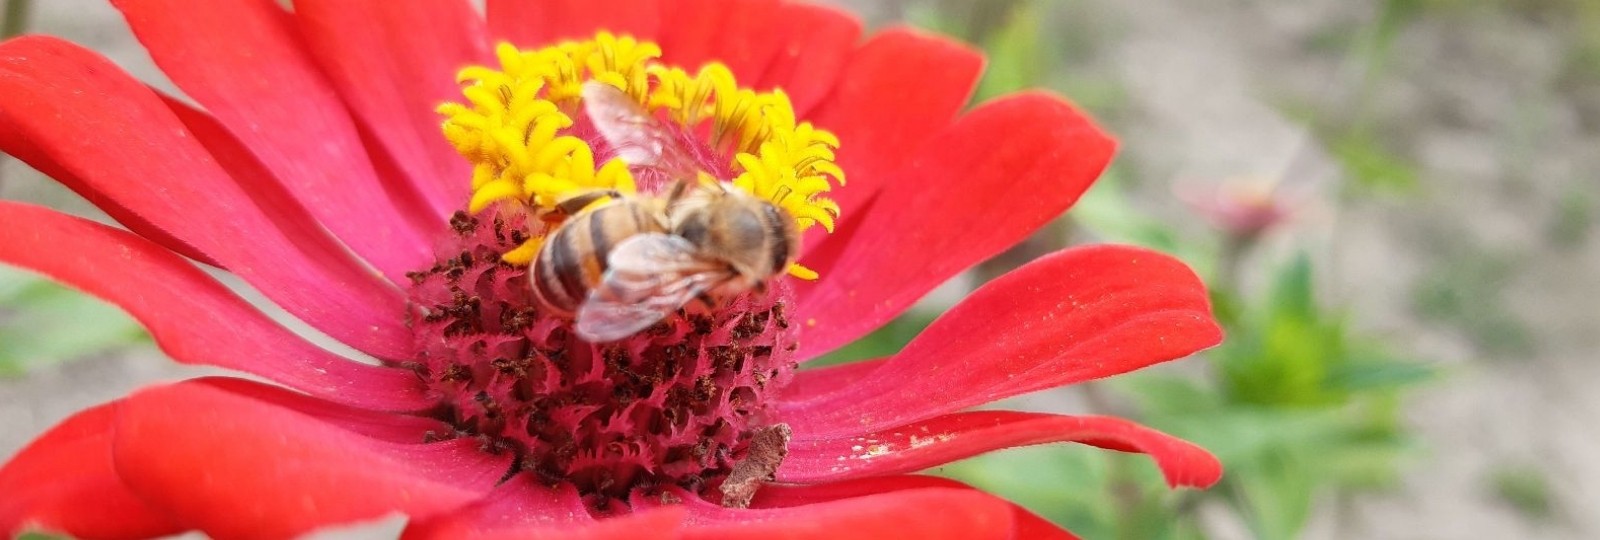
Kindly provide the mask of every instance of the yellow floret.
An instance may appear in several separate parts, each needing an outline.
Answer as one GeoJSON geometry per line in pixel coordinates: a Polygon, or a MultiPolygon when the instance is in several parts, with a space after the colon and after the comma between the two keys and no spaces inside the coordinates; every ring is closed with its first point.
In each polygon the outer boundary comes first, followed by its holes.
{"type": "MultiPolygon", "coordinates": [[[[692,75],[681,68],[659,64],[660,46],[601,31],[593,40],[567,42],[527,52],[505,43],[495,48],[499,67],[473,66],[459,71],[465,103],[446,103],[437,109],[444,116],[443,133],[456,150],[473,164],[470,212],[478,213],[497,204],[519,204],[539,214],[548,214],[557,203],[579,193],[605,189],[632,194],[638,189],[626,163],[614,158],[598,165],[589,143],[567,133],[580,111],[581,87],[588,80],[600,80],[620,89],[649,110],[693,131],[709,122],[710,148],[727,157],[733,185],[777,204],[794,217],[800,230],[819,224],[831,232],[839,216],[838,204],[824,196],[835,184],[844,184],[844,174],[835,162],[838,138],[805,122],[797,124],[792,105],[782,90],[760,92],[738,86],[730,69],[719,63],[708,63],[692,75]]],[[[513,263],[531,260],[541,239],[537,237],[502,258],[513,263]]],[[[790,273],[805,278],[815,278],[815,273],[797,266],[790,273]]]]}

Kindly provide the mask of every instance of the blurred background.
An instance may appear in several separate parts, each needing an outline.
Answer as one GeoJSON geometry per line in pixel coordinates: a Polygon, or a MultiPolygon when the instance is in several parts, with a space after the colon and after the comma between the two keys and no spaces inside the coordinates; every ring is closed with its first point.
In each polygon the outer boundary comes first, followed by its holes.
{"type": "MultiPolygon", "coordinates": [[[[1043,253],[1086,242],[1133,243],[1177,254],[1205,276],[1229,337],[1224,345],[1191,359],[1135,374],[1020,398],[1005,407],[1127,416],[1199,443],[1224,460],[1228,475],[1212,491],[1169,492],[1147,459],[1073,446],[1028,447],[980,457],[935,471],[1003,494],[1094,539],[1600,538],[1600,404],[1600,249],[1600,2],[1593,0],[1139,0],[830,0],[877,26],[910,23],[983,47],[991,59],[974,103],[1017,89],[1043,87],[1070,97],[1123,141],[1112,169],[1070,213],[1020,247],[958,278],[881,332],[826,359],[832,363],[889,354],[973,287],[1043,253]]],[[[201,373],[165,361],[120,310],[0,265],[0,443],[2,457],[68,414],[143,385],[201,373]]],[[[2,31],[55,33],[97,50],[158,87],[171,89],[110,8],[99,0],[4,1],[2,31]]],[[[36,202],[94,217],[93,207],[24,165],[0,155],[0,198],[36,202]]]]}

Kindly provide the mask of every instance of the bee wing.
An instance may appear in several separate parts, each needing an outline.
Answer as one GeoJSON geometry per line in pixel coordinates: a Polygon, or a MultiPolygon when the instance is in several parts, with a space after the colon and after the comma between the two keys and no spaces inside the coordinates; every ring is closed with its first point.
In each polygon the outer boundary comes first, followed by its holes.
{"type": "Polygon", "coordinates": [[[586,114],[601,136],[623,161],[631,166],[653,169],[660,172],[667,180],[694,179],[699,169],[691,153],[684,147],[681,139],[664,123],[622,91],[606,83],[591,80],[583,84],[581,94],[586,114]]]}
{"type": "Polygon", "coordinates": [[[591,342],[613,341],[640,331],[668,316],[684,305],[733,275],[726,266],[700,257],[695,246],[681,237],[660,233],[644,233],[630,237],[617,245],[607,257],[608,270],[577,312],[576,329],[580,337],[591,342]]]}

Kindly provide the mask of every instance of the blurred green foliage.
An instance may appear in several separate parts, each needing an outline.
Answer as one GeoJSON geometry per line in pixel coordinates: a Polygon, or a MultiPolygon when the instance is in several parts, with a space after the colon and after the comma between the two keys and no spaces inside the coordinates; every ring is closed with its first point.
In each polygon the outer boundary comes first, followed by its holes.
{"type": "Polygon", "coordinates": [[[1511,312],[1504,289],[1516,270],[1515,255],[1490,252],[1476,245],[1460,239],[1443,243],[1441,261],[1427,271],[1415,286],[1412,301],[1415,312],[1425,319],[1452,326],[1484,353],[1492,357],[1511,358],[1524,356],[1535,351],[1535,342],[1531,329],[1511,312]]]}
{"type": "Polygon", "coordinates": [[[1419,186],[1418,173],[1414,164],[1410,160],[1395,153],[1392,146],[1384,143],[1375,136],[1362,130],[1354,130],[1336,136],[1327,147],[1332,156],[1340,163],[1353,181],[1350,185],[1352,190],[1394,194],[1406,194],[1414,192],[1419,186]]]}
{"type": "Polygon", "coordinates": [[[1315,298],[1311,259],[1302,255],[1282,266],[1268,292],[1250,301],[1230,297],[1237,293],[1217,290],[1217,316],[1229,334],[1223,345],[1203,355],[1207,372],[1199,376],[1150,371],[1125,375],[1109,381],[1117,396],[1133,402],[1135,419],[1205,447],[1223,461],[1226,473],[1221,484],[1205,492],[1168,492],[1153,467],[1129,456],[1088,449],[1049,448],[989,455],[943,469],[943,473],[1002,494],[1090,538],[1206,538],[1191,509],[1208,500],[1231,509],[1259,539],[1295,538],[1311,517],[1314,503],[1395,485],[1405,457],[1416,449],[1401,420],[1401,400],[1406,390],[1433,377],[1433,371],[1422,364],[1396,357],[1380,342],[1352,333],[1343,313],[1323,307],[1315,298]]]}
{"type": "Polygon", "coordinates": [[[1538,468],[1526,465],[1503,465],[1490,472],[1489,481],[1492,493],[1525,516],[1537,520],[1547,520],[1555,516],[1555,507],[1554,498],[1547,478],[1538,468]]]}
{"type": "MultiPolygon", "coordinates": [[[[1124,415],[1206,447],[1224,462],[1223,482],[1209,491],[1168,491],[1157,469],[1142,457],[1071,446],[1023,448],[978,457],[942,468],[937,472],[1003,495],[1088,538],[1137,539],[1201,539],[1209,535],[1199,509],[1225,510],[1259,539],[1296,538],[1320,505],[1395,486],[1406,459],[1418,450],[1401,417],[1405,393],[1436,376],[1433,369],[1401,354],[1382,339],[1364,335],[1351,324],[1359,316],[1322,302],[1317,295],[1318,254],[1302,251],[1274,264],[1253,251],[1255,238],[1183,226],[1137,207],[1130,193],[1142,183],[1137,167],[1124,160],[1115,164],[1069,213],[1072,229],[1095,240],[1135,244],[1174,254],[1194,266],[1212,288],[1215,313],[1228,334],[1224,344],[1177,369],[1145,371],[1062,391],[1084,393],[1094,411],[1124,415]],[[1246,288],[1234,274],[1246,262],[1270,275],[1265,287],[1246,288]]],[[[1119,77],[1096,71],[1089,48],[1106,32],[1105,21],[1074,11],[1084,3],[1013,0],[988,4],[930,2],[912,13],[914,22],[973,40],[987,51],[991,60],[976,101],[1039,84],[1064,92],[1113,127],[1129,112],[1119,77]]],[[[1420,188],[1417,166],[1384,139],[1383,131],[1358,94],[1356,110],[1331,122],[1318,119],[1320,104],[1305,104],[1297,109],[1324,149],[1345,169],[1349,199],[1371,194],[1410,195],[1420,188]]],[[[1422,12],[1438,8],[1426,0],[1394,0],[1384,3],[1377,23],[1339,44],[1364,62],[1361,94],[1369,93],[1383,76],[1394,39],[1422,12]]],[[[891,355],[932,318],[925,313],[902,318],[832,360],[891,355]]]]}
{"type": "Polygon", "coordinates": [[[99,300],[23,271],[0,265],[0,376],[17,376],[47,364],[89,356],[132,344],[148,338],[140,326],[120,310],[99,300]]]}
{"type": "Polygon", "coordinates": [[[1207,494],[1221,497],[1243,517],[1258,538],[1293,538],[1310,517],[1312,505],[1318,498],[1387,487],[1396,481],[1402,456],[1412,447],[1400,418],[1400,399],[1406,389],[1433,376],[1431,368],[1394,356],[1383,343],[1353,333],[1341,312],[1323,307],[1316,299],[1311,259],[1300,254],[1279,269],[1271,287],[1253,301],[1244,300],[1237,291],[1215,290],[1217,317],[1229,333],[1223,345],[1205,355],[1211,370],[1209,381],[1148,373],[1126,378],[1124,386],[1140,405],[1149,424],[1203,445],[1221,458],[1229,470],[1222,486],[1207,494]]]}
{"type": "Polygon", "coordinates": [[[18,536],[16,540],[67,540],[69,537],[37,532],[27,532],[18,536]]]}
{"type": "MultiPolygon", "coordinates": [[[[1595,197],[1591,192],[1574,189],[1559,199],[1551,215],[1546,234],[1551,244],[1561,248],[1573,248],[1581,245],[1588,240],[1597,220],[1597,213],[1595,197]]],[[[1595,61],[1600,64],[1600,57],[1595,61]]]]}
{"type": "Polygon", "coordinates": [[[914,338],[937,317],[938,312],[925,309],[912,309],[891,321],[883,327],[853,342],[806,363],[807,368],[817,368],[855,361],[879,358],[889,356],[900,350],[914,338]]]}

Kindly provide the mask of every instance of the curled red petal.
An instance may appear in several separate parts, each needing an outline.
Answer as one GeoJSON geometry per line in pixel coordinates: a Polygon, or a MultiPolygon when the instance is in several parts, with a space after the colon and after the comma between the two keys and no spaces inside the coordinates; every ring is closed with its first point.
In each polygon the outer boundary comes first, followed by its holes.
{"type": "Polygon", "coordinates": [[[453,427],[447,423],[436,419],[364,408],[358,408],[310,395],[284,391],[279,387],[231,377],[204,377],[188,380],[188,384],[203,384],[315,417],[345,429],[371,438],[398,443],[416,443],[427,438],[430,433],[441,437],[453,433],[453,427]]]}
{"type": "Polygon", "coordinates": [[[844,437],[891,428],[1023,393],[1114,375],[1185,356],[1219,343],[1223,334],[1211,314],[1206,290],[1194,272],[1175,258],[1141,248],[1101,245],[1069,249],[1047,255],[988,283],[938,319],[896,355],[840,391],[803,401],[780,403],[781,418],[801,437],[812,439],[844,437]]]}
{"type": "Polygon", "coordinates": [[[661,22],[661,0],[487,0],[486,11],[490,36],[496,40],[505,40],[524,48],[546,46],[561,40],[591,38],[600,30],[629,35],[644,40],[657,40],[661,22]]]}
{"type": "Polygon", "coordinates": [[[1075,442],[1114,450],[1147,454],[1156,462],[1170,486],[1209,487],[1221,478],[1221,463],[1203,448],[1125,419],[1100,416],[1073,416],[1005,411],[981,411],[946,415],[923,421],[846,438],[806,439],[804,433],[791,442],[790,450],[777,475],[779,482],[818,483],[855,477],[916,472],[997,449],[1055,442],[1075,442]]]}
{"type": "Polygon", "coordinates": [[[131,539],[173,535],[185,529],[164,515],[160,509],[147,504],[130,491],[114,470],[111,458],[110,429],[119,402],[113,402],[79,412],[48,431],[0,466],[0,520],[0,536],[12,538],[27,530],[45,530],[87,540],[102,539],[131,539]],[[84,504],[93,501],[93,511],[86,511],[84,504]]]}
{"type": "MultiPolygon", "coordinates": [[[[819,485],[803,486],[774,485],[764,488],[754,503],[759,506],[788,507],[800,506],[822,500],[833,500],[889,492],[934,488],[979,491],[961,482],[945,478],[917,475],[885,476],[849,480],[819,485]]],[[[1010,507],[1013,519],[1013,533],[1011,537],[1017,540],[1072,540],[1078,538],[1069,532],[1014,503],[1005,502],[1010,507]]]]}
{"type": "Polygon", "coordinates": [[[1033,93],[1002,98],[974,110],[925,145],[885,186],[869,211],[851,223],[854,229],[844,245],[826,245],[802,261],[825,277],[799,292],[797,316],[807,325],[800,358],[806,358],[842,345],[884,324],[934,288],[978,262],[1000,253],[1067,210],[1108,165],[1115,144],[1079,112],[1055,96],[1033,93]]]}
{"type": "MultiPolygon", "coordinates": [[[[963,44],[907,28],[892,28],[875,34],[851,53],[829,95],[803,118],[838,135],[841,145],[837,152],[837,162],[847,175],[847,184],[830,194],[840,205],[845,218],[861,213],[868,201],[886,184],[896,178],[889,175],[914,158],[914,152],[949,123],[968,102],[984,66],[981,53],[963,44]]],[[[819,232],[807,236],[807,249],[825,238],[834,239],[819,232]]],[[[932,155],[962,151],[946,146],[933,149],[932,155]]],[[[923,186],[935,184],[917,181],[923,186]]]]}
{"type": "Polygon", "coordinates": [[[432,236],[441,225],[442,217],[401,211],[392,199],[419,197],[402,182],[382,182],[376,173],[355,126],[338,94],[311,59],[288,15],[272,0],[220,0],[196,3],[182,0],[115,0],[132,30],[165,74],[233,133],[288,187],[319,222],[357,253],[396,282],[428,260],[432,236]]]}
{"type": "Polygon", "coordinates": [[[311,52],[351,110],[378,143],[379,151],[395,161],[401,174],[429,201],[435,214],[443,216],[462,206],[468,195],[469,166],[439,133],[440,118],[433,109],[441,102],[461,99],[454,72],[470,64],[484,64],[490,59],[484,21],[467,0],[314,0],[295,2],[295,15],[311,52]]]}
{"type": "Polygon", "coordinates": [[[27,226],[0,227],[0,260],[38,271],[121,307],[145,325],[162,349],[179,362],[219,366],[261,376],[330,400],[378,409],[417,410],[430,405],[417,378],[410,371],[360,364],[316,347],[275,323],[209,276],[171,252],[133,234],[40,207],[0,201],[0,220],[27,226]]]}
{"type": "Polygon", "coordinates": [[[779,88],[787,93],[798,117],[810,119],[812,109],[826,97],[833,88],[850,57],[862,32],[861,22],[849,14],[830,7],[798,2],[786,2],[778,6],[777,19],[783,22],[778,30],[776,53],[754,86],[763,89],[779,88]]]}
{"type": "MultiPolygon", "coordinates": [[[[330,420],[204,382],[187,382],[140,391],[124,401],[113,424],[112,455],[117,471],[132,490],[146,500],[167,510],[175,519],[215,537],[291,537],[322,527],[374,519],[388,514],[429,515],[463,506],[487,493],[509,465],[509,456],[493,456],[468,439],[421,445],[403,444],[366,436],[330,420]]],[[[274,392],[268,386],[256,392],[274,392]]]]}
{"type": "Polygon", "coordinates": [[[25,150],[16,155],[42,171],[65,173],[57,178],[93,200],[109,200],[184,241],[250,283],[269,298],[314,327],[357,348],[382,358],[408,357],[412,344],[403,317],[405,306],[398,291],[345,254],[344,250],[310,224],[292,222],[294,217],[253,198],[249,191],[256,186],[229,177],[161,100],[106,59],[75,45],[51,37],[31,36],[0,43],[0,127],[0,151],[25,150]]]}
{"type": "Polygon", "coordinates": [[[590,515],[584,503],[570,484],[562,484],[553,489],[539,483],[526,473],[506,482],[479,501],[461,509],[432,517],[413,521],[402,535],[402,540],[454,539],[458,538],[499,539],[623,540],[641,537],[641,531],[649,531],[651,538],[677,538],[677,531],[682,525],[684,512],[682,508],[668,507],[638,511],[622,516],[597,520],[590,515]]]}
{"type": "Polygon", "coordinates": [[[749,509],[731,509],[707,502],[691,494],[675,491],[688,514],[689,526],[682,532],[685,539],[749,539],[753,540],[829,538],[848,539],[914,538],[925,539],[1013,539],[1016,516],[1011,503],[982,492],[941,487],[892,489],[875,492],[845,492],[770,485],[762,488],[749,509]],[[786,491],[778,502],[768,491],[786,491]]]}

